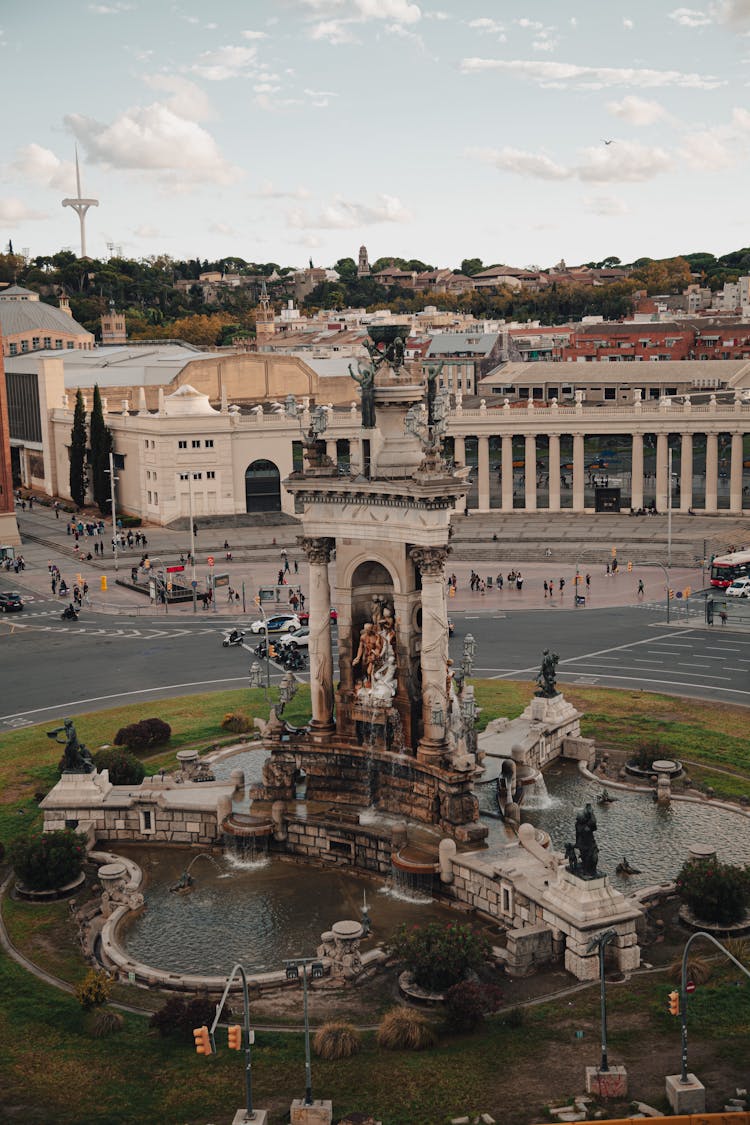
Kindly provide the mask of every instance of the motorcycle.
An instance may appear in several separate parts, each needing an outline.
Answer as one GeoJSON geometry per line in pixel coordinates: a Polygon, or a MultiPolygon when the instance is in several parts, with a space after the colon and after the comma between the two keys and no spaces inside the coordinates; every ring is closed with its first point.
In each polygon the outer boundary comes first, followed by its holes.
{"type": "Polygon", "coordinates": [[[265,642],[261,641],[254,649],[254,655],[263,660],[266,656],[266,646],[265,642]]]}
{"type": "Polygon", "coordinates": [[[233,629],[227,634],[226,634],[222,642],[223,647],[242,646],[245,634],[241,629],[233,629]]]}
{"type": "Polygon", "coordinates": [[[292,649],[285,655],[283,667],[287,671],[304,671],[306,667],[306,661],[304,653],[297,649],[292,649]]]}
{"type": "Polygon", "coordinates": [[[75,608],[71,604],[67,608],[62,611],[61,616],[61,620],[66,620],[77,621],[79,615],[75,608]]]}

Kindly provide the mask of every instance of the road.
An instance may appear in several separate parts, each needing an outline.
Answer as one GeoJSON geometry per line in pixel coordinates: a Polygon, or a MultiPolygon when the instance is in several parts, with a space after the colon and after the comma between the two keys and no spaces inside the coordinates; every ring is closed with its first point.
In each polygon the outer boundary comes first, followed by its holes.
{"type": "MultiPolygon", "coordinates": [[[[79,623],[61,622],[59,604],[39,596],[21,613],[0,616],[1,730],[138,701],[148,702],[167,696],[236,688],[247,683],[247,671],[254,658],[251,649],[224,649],[219,642],[230,621],[220,614],[202,613],[197,617],[129,619],[84,610],[79,623]]],[[[505,615],[494,608],[453,612],[455,631],[450,653],[459,664],[465,635],[471,631],[477,642],[474,675],[503,679],[533,679],[545,646],[561,654],[558,672],[561,688],[569,683],[643,689],[739,704],[750,704],[750,632],[697,625],[666,624],[663,605],[593,609],[510,610],[505,615]]],[[[280,680],[281,669],[272,668],[272,683],[280,680]]]]}

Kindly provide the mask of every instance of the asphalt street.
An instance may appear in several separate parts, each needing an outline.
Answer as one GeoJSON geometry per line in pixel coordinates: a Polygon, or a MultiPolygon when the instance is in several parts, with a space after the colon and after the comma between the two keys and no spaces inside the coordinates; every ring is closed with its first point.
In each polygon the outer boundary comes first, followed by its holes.
{"type": "MultiPolygon", "coordinates": [[[[0,616],[0,730],[131,702],[157,700],[161,697],[240,687],[247,682],[247,671],[255,658],[250,647],[225,649],[220,645],[224,631],[239,619],[208,612],[197,616],[130,618],[84,610],[77,624],[60,620],[60,605],[40,595],[20,613],[0,616]]],[[[545,646],[560,654],[559,681],[563,691],[566,682],[656,691],[739,704],[750,704],[750,631],[705,627],[697,616],[686,624],[676,611],[677,623],[666,625],[664,604],[600,608],[499,611],[495,602],[451,613],[456,627],[450,654],[459,664],[465,635],[470,632],[478,642],[473,673],[479,677],[529,680],[536,675],[545,646]]],[[[272,667],[271,682],[280,680],[282,669],[272,667]]]]}

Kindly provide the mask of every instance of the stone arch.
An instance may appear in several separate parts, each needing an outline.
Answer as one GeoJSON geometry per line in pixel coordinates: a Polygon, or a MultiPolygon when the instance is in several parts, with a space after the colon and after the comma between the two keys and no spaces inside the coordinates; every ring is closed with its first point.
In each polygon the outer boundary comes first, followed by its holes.
{"type": "Polygon", "coordinates": [[[248,466],[245,472],[245,486],[246,512],[278,512],[282,511],[280,471],[273,461],[265,459],[257,459],[248,466]]]}
{"type": "Polygon", "coordinates": [[[392,587],[394,594],[400,594],[402,590],[402,583],[399,575],[386,560],[375,553],[371,553],[366,557],[359,557],[351,560],[344,574],[341,585],[349,589],[353,589],[355,585],[373,585],[384,580],[392,587]],[[366,567],[380,567],[385,573],[378,576],[378,572],[374,570],[370,572],[367,583],[363,581],[365,571],[360,571],[360,578],[357,582],[357,572],[366,567]]]}

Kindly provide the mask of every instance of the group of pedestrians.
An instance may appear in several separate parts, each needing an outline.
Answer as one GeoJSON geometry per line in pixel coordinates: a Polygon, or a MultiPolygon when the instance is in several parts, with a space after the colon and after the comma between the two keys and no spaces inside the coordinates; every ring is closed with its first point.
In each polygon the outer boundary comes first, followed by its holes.
{"type": "Polygon", "coordinates": [[[25,569],[26,565],[24,557],[21,553],[12,558],[8,556],[3,560],[2,565],[6,571],[13,570],[17,575],[25,569]]]}
{"type": "MultiPolygon", "coordinates": [[[[50,560],[48,564],[48,570],[52,595],[65,599],[70,597],[69,587],[58,566],[50,560]]],[[[76,581],[72,591],[73,603],[78,610],[84,605],[90,606],[89,587],[87,580],[82,579],[80,583],[76,581]]]]}

